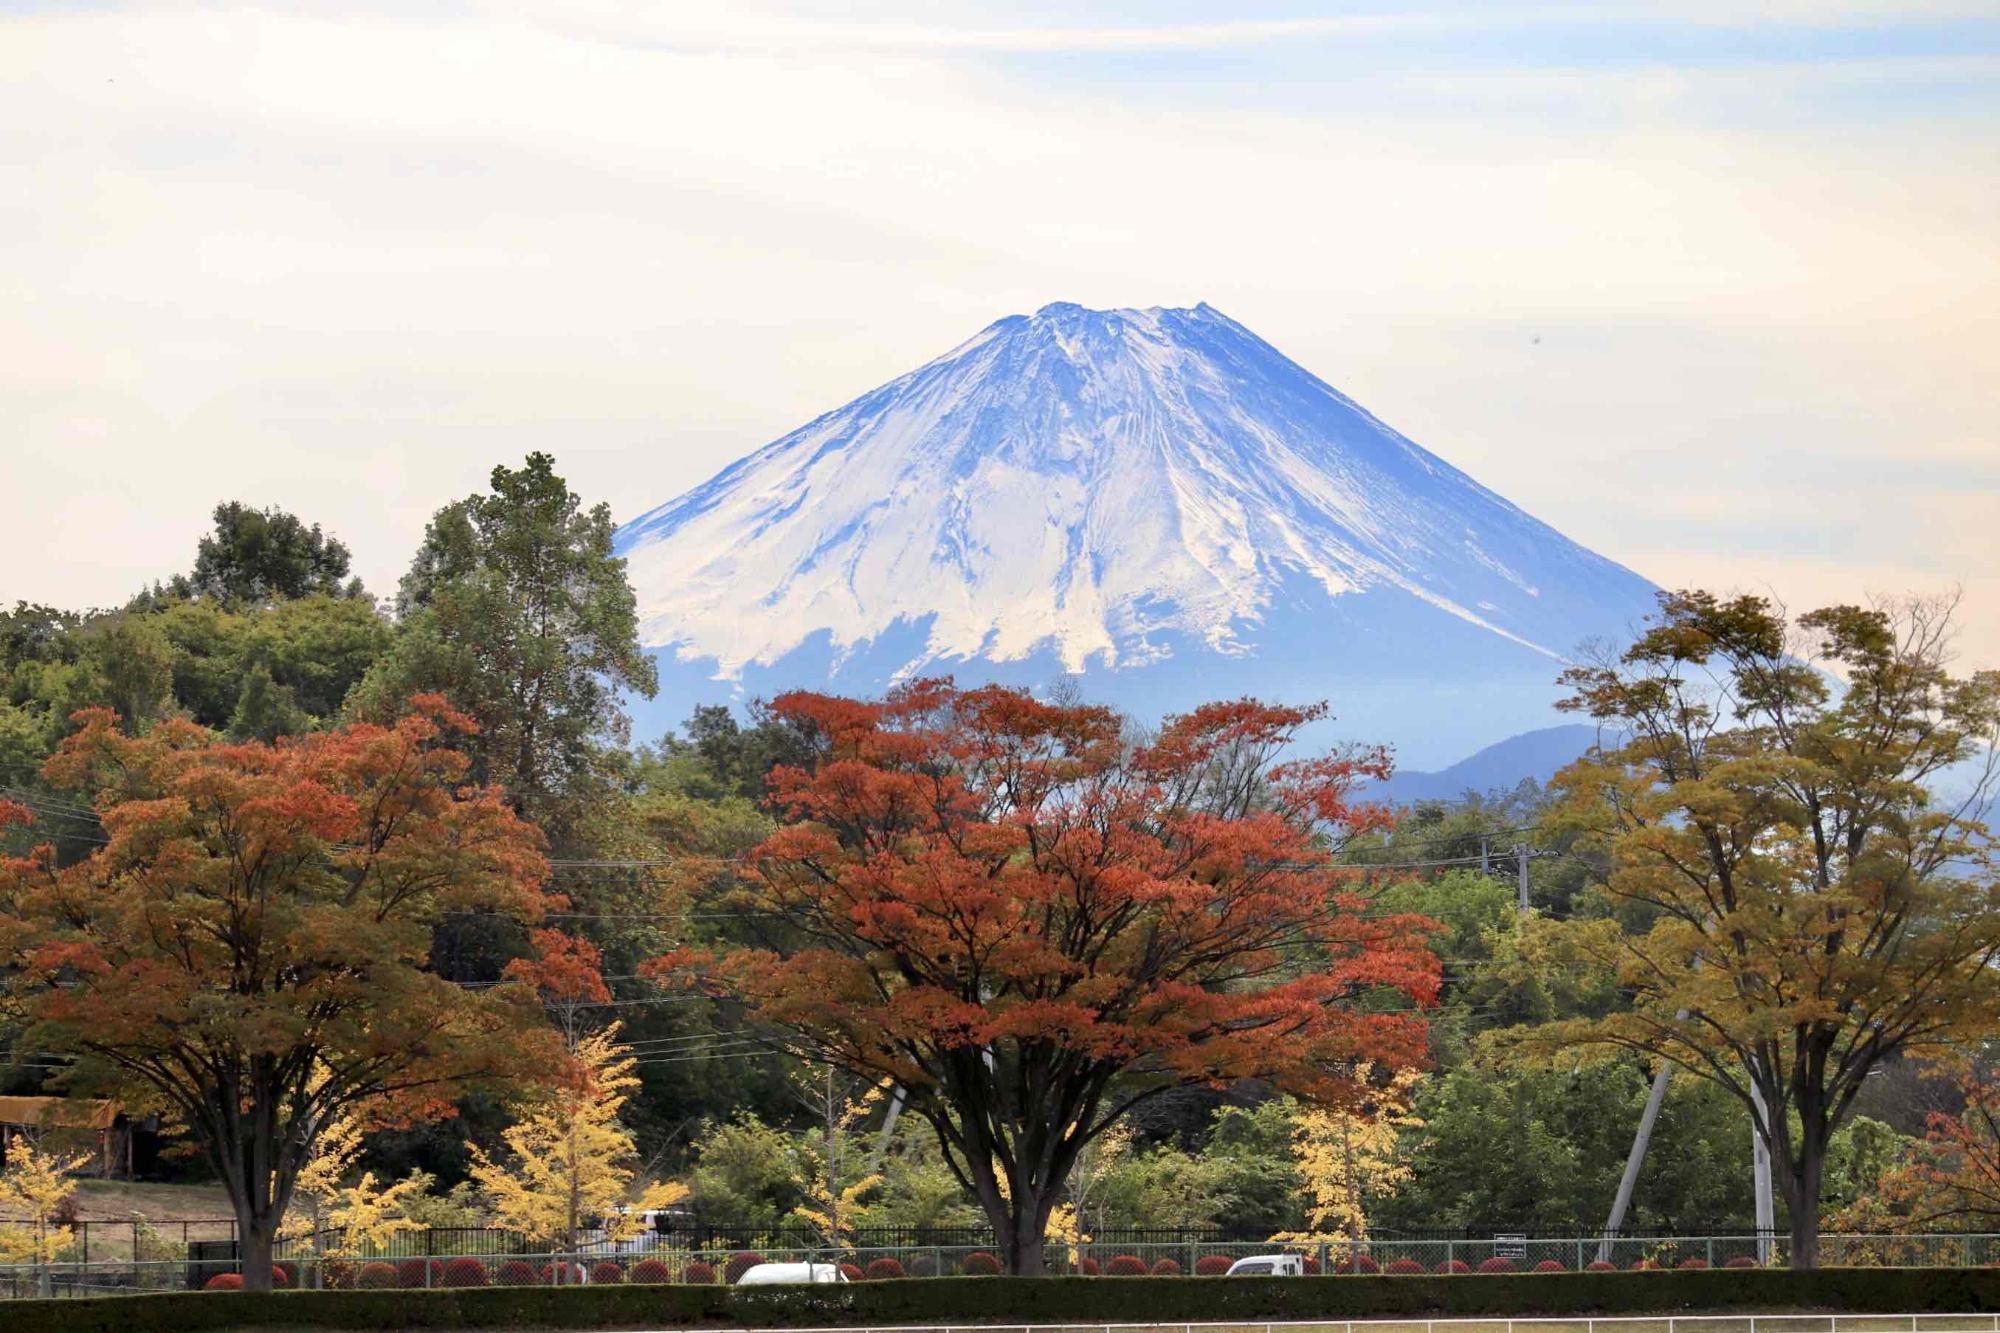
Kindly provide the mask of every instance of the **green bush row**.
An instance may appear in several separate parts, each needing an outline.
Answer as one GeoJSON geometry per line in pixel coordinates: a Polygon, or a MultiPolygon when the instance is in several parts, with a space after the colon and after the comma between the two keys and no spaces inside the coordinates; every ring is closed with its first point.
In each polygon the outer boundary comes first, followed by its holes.
{"type": "Polygon", "coordinates": [[[1815,1271],[1731,1270],[1397,1277],[1359,1276],[1335,1280],[1246,1278],[1193,1282],[1184,1279],[1137,1277],[1115,1282],[1077,1278],[949,1278],[804,1287],[612,1286],[246,1293],[166,1293],[107,1298],[9,1301],[6,1308],[7,1333],[174,1333],[244,1329],[474,1329],[935,1324],[1358,1319],[1410,1315],[1589,1315],[1744,1310],[1832,1310],[1844,1313],[1988,1312],[2000,1309],[2000,1270],[1924,1269],[1827,1269],[1815,1271]]]}

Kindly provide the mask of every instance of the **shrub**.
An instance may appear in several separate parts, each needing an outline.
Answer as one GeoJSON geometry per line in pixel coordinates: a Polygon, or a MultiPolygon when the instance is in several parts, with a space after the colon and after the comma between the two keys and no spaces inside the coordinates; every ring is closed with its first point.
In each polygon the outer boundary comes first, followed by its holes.
{"type": "Polygon", "coordinates": [[[396,1286],[403,1289],[416,1289],[441,1286],[443,1263],[439,1260],[427,1260],[419,1258],[403,1259],[395,1265],[396,1286]]]}
{"type": "Polygon", "coordinates": [[[1737,1255],[1725,1261],[1724,1267],[1733,1269],[1756,1268],[1760,1266],[1754,1257],[1746,1255],[1737,1255]]]}
{"type": "Polygon", "coordinates": [[[931,1255],[919,1255],[910,1262],[909,1269],[910,1276],[921,1278],[936,1277],[939,1272],[939,1266],[937,1260],[931,1255]]]}
{"type": "Polygon", "coordinates": [[[712,1285],[718,1280],[718,1274],[713,1265],[703,1261],[697,1260],[689,1263],[683,1273],[681,1280],[685,1283],[697,1285],[712,1285]]]}
{"type": "Polygon", "coordinates": [[[1225,1276],[1232,1262],[1231,1258],[1224,1254],[1208,1254],[1200,1257],[1196,1262],[1195,1271],[1198,1276],[1225,1276]]]}
{"type": "Polygon", "coordinates": [[[1427,1271],[1422,1263],[1406,1256],[1392,1261],[1387,1265],[1385,1270],[1388,1274],[1401,1276],[1422,1274],[1427,1271]]]}
{"type": "Polygon", "coordinates": [[[1493,1256],[1481,1262],[1478,1267],[1478,1271],[1482,1273],[1510,1273],[1516,1271],[1515,1264],[1511,1259],[1501,1256],[1493,1256]]]}
{"type": "Polygon", "coordinates": [[[1640,1258],[1630,1265],[1630,1271],[1648,1271],[1660,1269],[1660,1264],[1651,1258],[1640,1258]]]}
{"type": "Polygon", "coordinates": [[[1302,1262],[1303,1272],[1307,1275],[1317,1275],[1321,1272],[1317,1255],[1304,1255],[1302,1262]]]}
{"type": "Polygon", "coordinates": [[[847,1281],[851,1282],[863,1280],[865,1276],[864,1270],[857,1264],[850,1262],[842,1262],[839,1267],[842,1275],[847,1281]]]}
{"type": "Polygon", "coordinates": [[[606,1260],[595,1264],[590,1271],[590,1280],[592,1284],[623,1284],[626,1280],[626,1271],[622,1265],[614,1261],[606,1260]]]}
{"type": "Polygon", "coordinates": [[[356,1267],[345,1259],[331,1258],[320,1262],[320,1276],[322,1285],[327,1289],[335,1290],[353,1288],[356,1283],[356,1267]]]}
{"type": "Polygon", "coordinates": [[[1552,1259],[1544,1259],[1534,1265],[1533,1272],[1567,1272],[1566,1266],[1559,1261],[1552,1259]]]}
{"type": "Polygon", "coordinates": [[[1335,1267],[1336,1273],[1343,1274],[1363,1273],[1368,1274],[1380,1272],[1380,1264],[1371,1255],[1361,1254],[1347,1256],[1338,1261],[1335,1267]]]}
{"type": "Polygon", "coordinates": [[[1147,1273],[1147,1266],[1143,1260],[1136,1256],[1127,1254],[1121,1254],[1110,1258],[1104,1269],[1105,1275],[1119,1277],[1142,1276],[1147,1273]]]}
{"type": "Polygon", "coordinates": [[[375,1261],[363,1264],[356,1277],[356,1286],[365,1290],[395,1289],[399,1285],[397,1268],[385,1262],[375,1261]]]}
{"type": "Polygon", "coordinates": [[[1595,1272],[1610,1272],[1617,1271],[1616,1264],[1603,1260],[1592,1260],[1586,1266],[1586,1271],[1595,1272]]]}
{"type": "Polygon", "coordinates": [[[1441,1274],[1462,1274],[1470,1272],[1470,1266],[1461,1260],[1451,1259],[1440,1263],[1435,1267],[1435,1272],[1441,1274]]]}
{"type": "Polygon", "coordinates": [[[1001,1273],[1002,1267],[996,1256],[984,1251],[974,1251],[966,1256],[960,1264],[961,1273],[968,1276],[994,1276],[1001,1273]]]}
{"type": "Polygon", "coordinates": [[[883,1256],[870,1261],[863,1271],[863,1276],[869,1280],[891,1280],[905,1278],[906,1272],[900,1261],[893,1257],[883,1256]]]}
{"type": "Polygon", "coordinates": [[[580,1264],[566,1261],[560,1264],[552,1263],[544,1266],[538,1274],[542,1285],[572,1286],[582,1285],[586,1280],[586,1272],[580,1264]]]}
{"type": "Polygon", "coordinates": [[[298,1284],[298,1274],[299,1268],[296,1262],[287,1261],[273,1264],[273,1285],[275,1289],[295,1288],[298,1284]]]}
{"type": "Polygon", "coordinates": [[[494,1274],[495,1284],[502,1286],[514,1287],[535,1286],[538,1282],[536,1271],[530,1263],[521,1259],[507,1259],[500,1264],[494,1274]]]}
{"type": "Polygon", "coordinates": [[[1162,1257],[1153,1263],[1150,1271],[1153,1276],[1178,1276],[1182,1274],[1182,1267],[1176,1260],[1170,1257],[1162,1257]]]}
{"type": "Polygon", "coordinates": [[[242,1275],[238,1273],[223,1273],[212,1276],[204,1285],[204,1289],[211,1291],[240,1291],[244,1288],[242,1275]]]}
{"type": "Polygon", "coordinates": [[[1093,1257],[1086,1256],[1077,1262],[1076,1271],[1079,1275],[1094,1277],[1101,1275],[1101,1266],[1098,1260],[1093,1257]]]}
{"type": "Polygon", "coordinates": [[[488,1286],[491,1280],[486,1266],[479,1259],[468,1257],[458,1257],[447,1261],[444,1266],[440,1285],[447,1288],[471,1288],[488,1286]]]}
{"type": "Polygon", "coordinates": [[[764,1256],[754,1251],[739,1251],[732,1254],[725,1263],[722,1274],[724,1282],[731,1285],[738,1283],[745,1272],[751,1268],[766,1262],[764,1256]]]}
{"type": "MultiPolygon", "coordinates": [[[[673,1279],[672,1269],[660,1259],[647,1258],[639,1261],[633,1265],[628,1275],[629,1281],[636,1284],[656,1285],[670,1283],[673,1279]]],[[[712,1282],[713,1274],[711,1269],[707,1280],[712,1282]]]]}
{"type": "Polygon", "coordinates": [[[1678,1269],[1691,1271],[1708,1269],[1710,1266],[1705,1259],[1695,1255],[1683,1260],[1677,1265],[1678,1269]]]}

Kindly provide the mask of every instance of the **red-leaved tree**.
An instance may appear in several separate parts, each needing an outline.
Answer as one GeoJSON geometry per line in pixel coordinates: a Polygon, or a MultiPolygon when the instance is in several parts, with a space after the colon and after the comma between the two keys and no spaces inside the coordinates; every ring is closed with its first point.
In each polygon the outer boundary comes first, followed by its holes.
{"type": "Polygon", "coordinates": [[[91,792],[109,841],[87,859],[64,867],[48,846],[0,864],[0,966],[36,1046],[80,1055],[84,1074],[112,1078],[173,1109],[218,1172],[235,1208],[245,1287],[269,1288],[272,1244],[301,1170],[326,1126],[346,1114],[439,1114],[470,1084],[546,1077],[564,1062],[533,987],[518,983],[478,990],[453,985],[428,968],[431,929],[443,914],[477,910],[535,923],[543,913],[541,836],[490,789],[464,786],[468,760],[450,742],[473,726],[436,697],[421,697],[393,727],[361,725],[274,743],[228,744],[188,722],[166,721],[132,738],[109,710],[89,710],[44,770],[55,783],[91,792]]]}
{"type": "Polygon", "coordinates": [[[776,947],[676,952],[652,969],[743,1000],[755,1019],[813,1056],[870,1079],[892,1079],[938,1135],[947,1162],[990,1217],[1012,1272],[1041,1272],[1047,1220],[1080,1149],[1136,1104],[1169,1088],[1255,1078],[1328,1102],[1353,1096],[1362,1064],[1388,1072],[1423,1060],[1425,1025],[1413,1008],[1434,998],[1439,971],[1421,918],[1375,915],[1330,866],[1345,839],[1387,817],[1352,800],[1358,781],[1387,772],[1387,754],[1368,748],[1279,763],[1293,735],[1322,711],[1229,702],[1169,720],[1150,742],[1129,744],[1109,709],[1044,703],[1019,690],[924,680],[873,703],[799,692],[779,697],[770,711],[813,741],[812,763],[771,774],[774,803],[793,820],[751,854],[740,906],[769,922],[776,947]]]}

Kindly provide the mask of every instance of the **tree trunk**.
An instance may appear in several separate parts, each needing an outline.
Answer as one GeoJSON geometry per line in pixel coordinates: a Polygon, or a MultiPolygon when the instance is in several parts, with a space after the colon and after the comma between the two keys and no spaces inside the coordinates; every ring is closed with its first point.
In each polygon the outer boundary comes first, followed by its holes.
{"type": "Polygon", "coordinates": [[[1004,1259],[1009,1273],[1015,1275],[1042,1276],[1045,1271],[1045,1211],[1039,1198],[1015,1200],[1008,1227],[1003,1236],[1004,1259]]]}
{"type": "Polygon", "coordinates": [[[238,1256],[244,1291],[267,1291],[273,1288],[273,1255],[276,1229],[268,1215],[262,1216],[250,1209],[238,1209],[238,1256]]]}
{"type": "Polygon", "coordinates": [[[1787,1202],[1789,1214],[1791,1252],[1788,1266],[1796,1269],[1813,1269],[1819,1267],[1820,1203],[1825,1150],[1822,1136],[1808,1132],[1802,1135],[1796,1167],[1788,1172],[1787,1202]]]}

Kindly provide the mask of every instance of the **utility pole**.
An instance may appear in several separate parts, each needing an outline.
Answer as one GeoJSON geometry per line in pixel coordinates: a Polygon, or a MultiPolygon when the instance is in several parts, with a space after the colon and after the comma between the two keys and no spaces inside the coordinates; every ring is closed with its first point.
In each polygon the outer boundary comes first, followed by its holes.
{"type": "Polygon", "coordinates": [[[1599,1246],[1597,1258],[1601,1261],[1610,1262],[1613,1243],[1620,1233],[1649,1144],[1651,1134],[1661,1108],[1671,1075],[1672,1065],[1663,1059],[1654,1078],[1599,1246]]]}
{"type": "Polygon", "coordinates": [[[1770,1267],[1775,1229],[1775,1214],[1772,1175],[1772,1164],[1767,1141],[1758,1124],[1767,1118],[1766,1107],[1753,1070],[1749,1085],[1755,1113],[1752,1118],[1753,1154],[1753,1185],[1758,1264],[1762,1267],[1770,1267]]]}
{"type": "Polygon", "coordinates": [[[1529,858],[1528,849],[1525,844],[1517,844],[1515,848],[1517,862],[1518,908],[1520,914],[1525,917],[1530,913],[1529,858]]]}
{"type": "Polygon", "coordinates": [[[1491,875],[1490,840],[1483,835],[1480,840],[1480,866],[1482,875],[1491,875]]]}

